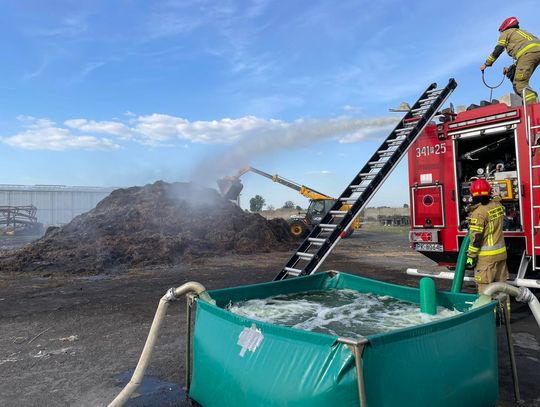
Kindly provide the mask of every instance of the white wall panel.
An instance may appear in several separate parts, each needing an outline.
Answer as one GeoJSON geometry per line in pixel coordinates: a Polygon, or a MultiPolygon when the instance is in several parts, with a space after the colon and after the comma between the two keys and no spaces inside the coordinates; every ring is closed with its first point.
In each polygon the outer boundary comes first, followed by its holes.
{"type": "Polygon", "coordinates": [[[64,186],[34,186],[12,185],[0,185],[0,206],[23,206],[34,205],[37,209],[37,213],[38,221],[44,224],[45,227],[52,225],[60,225],[68,223],[75,217],[92,209],[103,199],[111,193],[115,188],[70,187],[64,186]]]}

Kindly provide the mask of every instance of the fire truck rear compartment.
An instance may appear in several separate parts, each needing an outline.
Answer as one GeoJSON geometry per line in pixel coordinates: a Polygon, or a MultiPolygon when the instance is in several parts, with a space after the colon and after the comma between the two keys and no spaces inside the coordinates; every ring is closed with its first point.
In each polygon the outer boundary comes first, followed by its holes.
{"type": "Polygon", "coordinates": [[[470,193],[470,185],[478,178],[486,178],[492,186],[492,195],[500,198],[506,213],[503,225],[504,231],[522,232],[521,209],[519,179],[515,134],[513,130],[492,135],[484,135],[468,138],[458,138],[455,143],[456,153],[456,173],[459,199],[458,212],[460,230],[467,230],[466,218],[473,198],[470,193]]]}

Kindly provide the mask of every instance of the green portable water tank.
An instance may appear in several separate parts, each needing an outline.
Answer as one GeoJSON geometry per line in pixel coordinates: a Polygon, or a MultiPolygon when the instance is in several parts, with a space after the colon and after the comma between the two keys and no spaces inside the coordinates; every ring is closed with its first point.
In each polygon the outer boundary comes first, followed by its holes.
{"type": "MultiPolygon", "coordinates": [[[[197,306],[194,335],[192,380],[188,395],[205,407],[241,406],[360,406],[354,355],[349,347],[334,336],[311,332],[260,322],[231,313],[223,308],[232,302],[312,290],[349,289],[380,295],[386,295],[419,304],[420,296],[418,289],[385,283],[342,273],[330,272],[269,283],[210,291],[216,305],[199,300],[197,306]]],[[[469,305],[478,297],[472,294],[437,292],[437,305],[465,312],[459,315],[417,326],[369,336],[361,357],[366,403],[366,407],[461,407],[465,406],[484,407],[495,406],[498,394],[497,357],[494,310],[496,301],[472,310],[469,305]]]]}

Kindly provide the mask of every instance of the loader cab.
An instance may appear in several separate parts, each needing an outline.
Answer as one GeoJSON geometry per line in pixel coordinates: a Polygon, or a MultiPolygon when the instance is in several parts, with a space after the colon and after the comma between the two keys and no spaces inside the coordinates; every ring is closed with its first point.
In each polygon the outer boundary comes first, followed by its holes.
{"type": "Polygon", "coordinates": [[[335,202],[335,200],[331,199],[312,199],[308,207],[306,215],[307,220],[309,225],[314,225],[320,223],[323,218],[327,213],[331,209],[335,202]]]}

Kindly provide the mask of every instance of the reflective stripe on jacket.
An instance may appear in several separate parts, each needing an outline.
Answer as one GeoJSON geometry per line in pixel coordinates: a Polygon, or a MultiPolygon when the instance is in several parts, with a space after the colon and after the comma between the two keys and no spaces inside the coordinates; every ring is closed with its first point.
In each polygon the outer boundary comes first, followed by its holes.
{"type": "Polygon", "coordinates": [[[486,66],[491,66],[506,48],[507,53],[514,59],[517,60],[526,52],[530,50],[536,50],[540,51],[540,40],[535,36],[525,31],[518,28],[509,28],[501,33],[495,49],[488,57],[485,63],[486,66]]]}
{"type": "Polygon", "coordinates": [[[492,200],[486,205],[477,205],[471,208],[470,221],[470,244],[468,248],[468,256],[474,258],[478,257],[485,258],[486,261],[496,261],[505,260],[507,256],[503,232],[503,221],[505,214],[504,208],[498,200],[492,200]]]}

